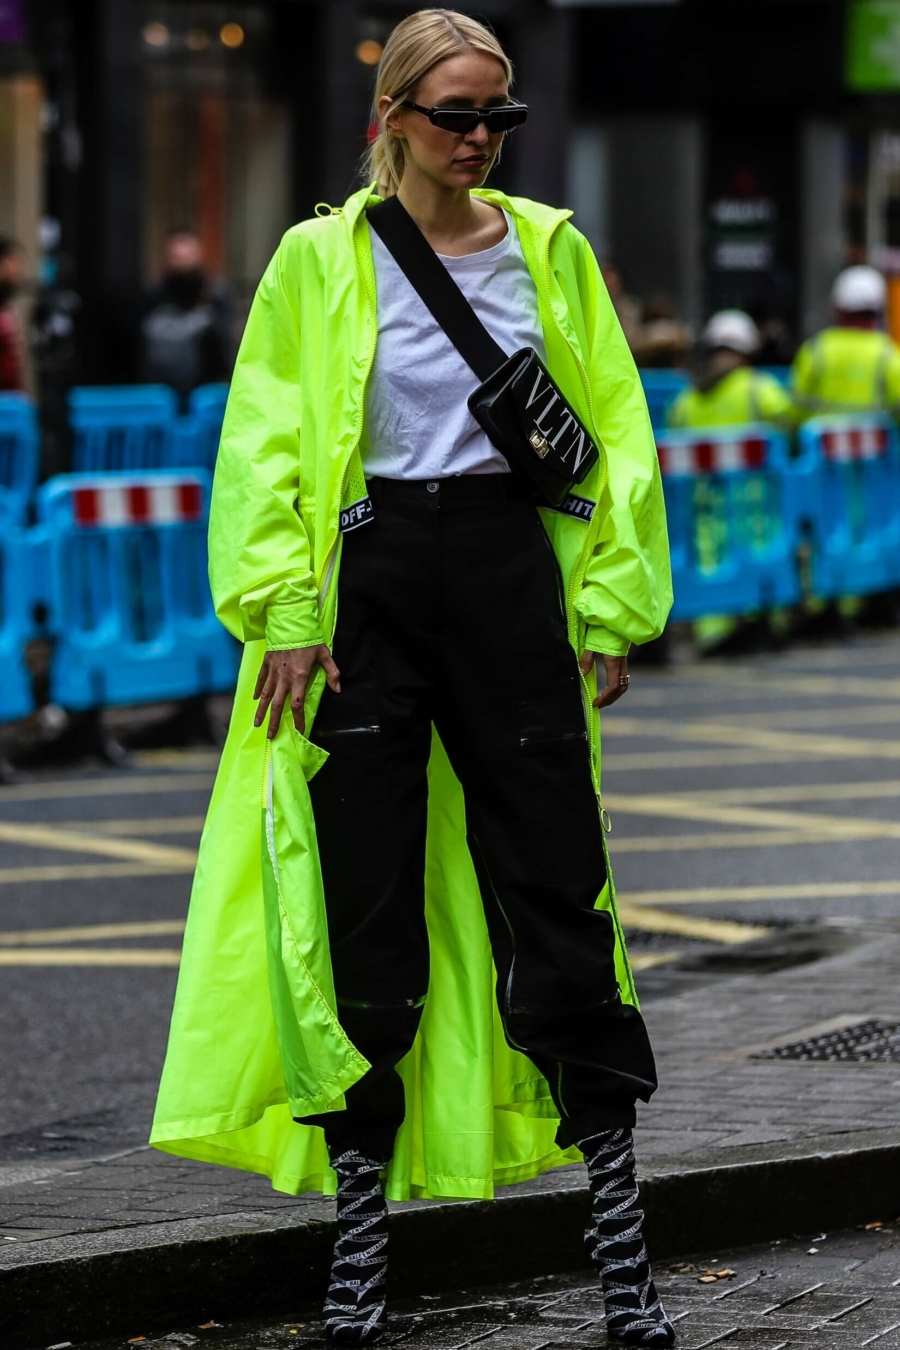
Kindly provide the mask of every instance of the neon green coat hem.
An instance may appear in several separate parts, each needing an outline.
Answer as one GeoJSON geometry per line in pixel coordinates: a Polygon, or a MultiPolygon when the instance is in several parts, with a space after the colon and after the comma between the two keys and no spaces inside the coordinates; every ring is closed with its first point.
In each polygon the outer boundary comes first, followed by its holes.
{"type": "MultiPolygon", "coordinates": [[[[359,450],[364,424],[364,394],[377,334],[375,278],[363,211],[372,194],[365,188],[329,217],[302,223],[287,233],[254,300],[232,382],[216,470],[210,526],[210,576],[221,620],[245,645],[231,721],[200,845],[169,1042],[150,1143],[163,1151],[266,1175],[280,1191],[335,1190],[321,1128],[293,1119],[345,1109],[344,1094],[369,1068],[340,1025],[333,986],[326,913],[308,782],[328,757],[285,718],[273,741],[253,725],[253,688],[266,646],[305,646],[318,632],[331,641],[337,615],[341,510],[366,495],[359,450]]],[[[432,977],[418,1038],[399,1067],[408,1106],[385,1182],[390,1197],[490,1198],[496,1185],[512,1184],[577,1160],[578,1151],[555,1146],[557,1120],[548,1085],[529,1059],[506,1043],[496,1004],[495,977],[483,908],[467,843],[462,789],[435,734],[430,762],[425,894],[432,977]]],[[[542,509],[541,516],[560,565],[570,642],[579,653],[591,629],[623,648],[659,635],[672,600],[663,496],[656,451],[641,384],[590,248],[560,210],[486,191],[512,215],[538,295],[549,369],[601,448],[601,459],[578,492],[596,506],[590,520],[542,509]]],[[[637,1004],[611,877],[595,904],[611,913],[616,933],[616,969],[622,1001],[637,1004]]],[[[582,684],[597,794],[600,790],[600,728],[593,672],[582,684]]],[[[307,695],[306,717],[312,725],[323,682],[318,672],[307,695]]]]}
{"type": "MultiPolygon", "coordinates": [[[[272,1166],[268,1156],[251,1154],[244,1146],[230,1146],[218,1141],[238,1127],[222,1117],[211,1117],[204,1120],[185,1121],[171,1126],[171,1137],[163,1137],[168,1131],[156,1133],[152,1145],[157,1150],[200,1162],[231,1167],[268,1177],[273,1188],[286,1194],[297,1195],[312,1191],[331,1196],[336,1193],[336,1177],[325,1160],[318,1170],[306,1173],[272,1166]]],[[[492,1178],[427,1173],[416,1170],[411,1177],[389,1177],[386,1186],[388,1199],[400,1201],[411,1199],[465,1199],[488,1200],[494,1198],[495,1188],[532,1180],[550,1170],[580,1162],[582,1156],[576,1148],[561,1150],[551,1143],[546,1153],[528,1162],[496,1167],[492,1178]]],[[[550,1128],[547,1133],[551,1141],[556,1127],[556,1117],[547,1116],[550,1128]]],[[[300,1130],[290,1118],[290,1125],[299,1135],[300,1130]]],[[[483,1142],[493,1144],[492,1135],[483,1142]]]]}

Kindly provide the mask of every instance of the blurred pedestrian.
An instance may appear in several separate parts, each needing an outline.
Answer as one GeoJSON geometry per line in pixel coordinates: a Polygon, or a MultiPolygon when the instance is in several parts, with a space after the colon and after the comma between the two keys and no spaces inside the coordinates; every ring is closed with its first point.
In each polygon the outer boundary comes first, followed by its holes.
{"type": "Polygon", "coordinates": [[[623,273],[616,263],[608,260],[601,269],[608,293],[629,346],[633,351],[640,340],[642,321],[642,308],[639,300],[627,291],[623,273]]]}
{"type": "Polygon", "coordinates": [[[172,231],[167,241],[165,265],[161,278],[146,298],[141,325],[142,378],[147,382],[168,384],[184,398],[199,385],[229,380],[233,361],[234,308],[231,289],[223,279],[211,276],[205,269],[202,242],[192,230],[180,228],[172,231]]]}
{"type": "Polygon", "coordinates": [[[20,391],[24,389],[23,352],[19,318],[14,302],[23,285],[25,277],[26,256],[22,245],[14,239],[0,236],[0,391],[20,391]]]}
{"type": "Polygon", "coordinates": [[[771,375],[753,368],[751,362],[760,345],[760,333],[752,318],[742,310],[719,311],[708,321],[701,338],[701,351],[693,387],[681,393],[668,411],[667,422],[670,427],[706,427],[768,422],[784,427],[790,426],[792,403],[787,390],[771,375]]]}
{"type": "Polygon", "coordinates": [[[627,649],[661,631],[672,599],[659,466],[639,379],[591,250],[561,210],[481,188],[509,131],[525,122],[528,108],[509,99],[510,62],[490,30],[464,14],[426,8],[399,23],[384,48],[374,97],[379,129],[370,149],[367,185],[328,218],[306,222],[287,233],[255,297],[233,380],[216,472],[211,521],[211,581],[221,618],[249,645],[200,861],[154,1138],[166,1149],[268,1172],[287,1191],[327,1188],[337,1173],[338,1237],[325,1312],[326,1336],[342,1344],[372,1343],[385,1329],[386,1196],[479,1196],[585,1156],[593,1195],[589,1250],[602,1278],[610,1338],[639,1346],[671,1346],[675,1336],[654,1288],[644,1243],[632,1145],[635,1105],[656,1090],[654,1059],[626,961],[598,805],[599,713],[628,692],[627,649]],[[468,409],[483,380],[461,355],[490,366],[528,368],[516,407],[531,409],[524,434],[504,396],[491,405],[513,419],[513,431],[489,437],[468,409]],[[532,479],[591,438],[604,452],[566,498],[538,513],[532,479]]]}
{"type": "MultiPolygon", "coordinates": [[[[741,310],[722,310],[712,316],[704,329],[694,387],[681,393],[667,413],[670,428],[707,428],[767,422],[786,429],[790,426],[792,406],[789,393],[772,375],[753,369],[750,363],[760,345],[760,332],[751,317],[741,310]]],[[[696,550],[701,569],[715,572],[724,551],[729,548],[734,525],[727,499],[730,490],[741,508],[745,526],[750,525],[750,537],[768,538],[766,516],[778,506],[768,500],[770,487],[764,474],[751,474],[730,489],[718,478],[702,475],[694,484],[692,504],[696,550]]],[[[758,615],[710,614],[696,619],[691,627],[695,642],[703,655],[720,655],[741,650],[755,642],[758,615]]],[[[785,616],[778,614],[777,623],[783,627],[785,616]]]]}
{"type": "Polygon", "coordinates": [[[900,418],[900,349],[884,331],[887,289],[884,277],[872,266],[858,265],[846,269],[836,278],[831,295],[834,324],[803,343],[796,356],[792,370],[792,388],[797,420],[828,413],[885,412],[900,418]]]}
{"type": "Polygon", "coordinates": [[[641,326],[634,338],[633,353],[639,367],[650,369],[667,369],[678,368],[684,365],[689,355],[691,344],[691,331],[678,317],[672,298],[661,293],[650,298],[644,308],[641,326]]]}

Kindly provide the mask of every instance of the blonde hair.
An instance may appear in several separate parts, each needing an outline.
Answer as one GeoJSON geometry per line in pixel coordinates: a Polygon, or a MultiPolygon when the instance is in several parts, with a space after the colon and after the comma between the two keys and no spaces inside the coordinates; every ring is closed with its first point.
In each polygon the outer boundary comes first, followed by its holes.
{"type": "Polygon", "coordinates": [[[513,77],[512,65],[496,37],[484,24],[454,10],[431,8],[415,12],[399,23],[390,34],[379,63],[373,100],[372,117],[379,127],[365,157],[364,170],[369,182],[375,181],[375,190],[383,197],[394,195],[399,187],[404,167],[404,152],[399,140],[387,132],[387,118],[412,94],[420,80],[439,62],[469,50],[483,52],[499,61],[510,85],[513,77]],[[382,116],[379,112],[379,102],[387,94],[392,100],[382,116]]]}

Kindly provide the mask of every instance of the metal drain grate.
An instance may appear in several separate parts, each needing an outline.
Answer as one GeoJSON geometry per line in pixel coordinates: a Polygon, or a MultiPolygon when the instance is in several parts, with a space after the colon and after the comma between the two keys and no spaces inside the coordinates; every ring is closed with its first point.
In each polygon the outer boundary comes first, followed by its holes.
{"type": "Polygon", "coordinates": [[[900,1023],[873,1019],[808,1039],[760,1051],[751,1057],[758,1059],[890,1062],[900,1062],[900,1023]]]}

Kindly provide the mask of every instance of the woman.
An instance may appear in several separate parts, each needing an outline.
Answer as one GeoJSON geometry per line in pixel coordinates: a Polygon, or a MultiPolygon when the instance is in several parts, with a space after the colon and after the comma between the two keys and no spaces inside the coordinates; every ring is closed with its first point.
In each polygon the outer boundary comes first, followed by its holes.
{"type": "Polygon", "coordinates": [[[585,1156],[594,1197],[588,1247],[602,1274],[610,1335],[636,1345],[671,1345],[674,1336],[653,1288],[641,1233],[631,1142],[636,1100],[654,1092],[655,1068],[622,944],[598,807],[598,714],[628,689],[627,648],[662,631],[671,597],[662,495],[652,435],[638,378],[589,247],[560,210],[479,190],[502,146],[511,75],[509,62],[490,31],[454,11],[422,10],[397,26],[379,65],[369,186],[339,210],[288,232],[257,293],[232,385],[216,476],[211,527],[211,578],[220,616],[247,645],[234,715],[203,839],[153,1143],[172,1152],[264,1172],[283,1190],[338,1189],[338,1238],[325,1316],[328,1336],[341,1344],[374,1342],[385,1326],[386,1196],[477,1196],[585,1156]],[[394,192],[504,350],[533,346],[602,451],[600,462],[561,511],[543,510],[471,418],[465,400],[478,383],[368,225],[365,208],[394,192]]]}

